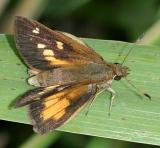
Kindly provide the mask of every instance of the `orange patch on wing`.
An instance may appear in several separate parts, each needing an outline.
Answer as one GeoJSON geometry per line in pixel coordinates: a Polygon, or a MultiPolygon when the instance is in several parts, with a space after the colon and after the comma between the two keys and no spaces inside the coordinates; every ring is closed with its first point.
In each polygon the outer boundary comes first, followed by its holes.
{"type": "Polygon", "coordinates": [[[67,97],[69,100],[73,100],[86,92],[87,88],[88,90],[87,86],[78,86],[80,87],[69,88],[59,92],[53,95],[46,98],[45,97],[45,101],[53,100],[54,99],[58,98],[59,99],[63,99],[63,97],[67,97]]]}
{"type": "Polygon", "coordinates": [[[63,92],[59,92],[46,98],[45,97],[45,101],[47,101],[52,100],[57,98],[61,99],[63,95],[64,97],[65,93],[66,92],[61,91],[63,92]]]}
{"type": "Polygon", "coordinates": [[[46,50],[46,52],[45,50],[43,54],[45,59],[50,62],[50,64],[54,65],[58,65],[71,66],[78,65],[87,64],[88,62],[89,61],[82,60],[78,60],[74,59],[72,63],[72,61],[63,60],[61,59],[57,59],[54,57],[54,53],[52,53],[48,50],[46,50]]]}
{"type": "Polygon", "coordinates": [[[52,117],[56,116],[56,114],[57,114],[62,110],[66,108],[68,105],[69,107],[70,102],[69,104],[69,101],[65,98],[61,100],[47,108],[45,107],[43,111],[41,113],[42,118],[45,120],[46,120],[52,117]]]}
{"type": "Polygon", "coordinates": [[[74,101],[75,100],[80,96],[85,93],[88,88],[88,86],[84,85],[86,86],[79,86],[71,88],[66,89],[55,94],[46,98],[45,99],[43,112],[42,110],[41,115],[44,120],[46,120],[50,118],[55,119],[53,120],[57,120],[61,118],[65,113],[65,108],[69,106],[70,105],[70,101],[74,101]]]}
{"type": "Polygon", "coordinates": [[[67,96],[68,99],[73,100],[83,94],[86,93],[87,86],[79,86],[77,89],[76,87],[71,90],[71,91],[67,96]]]}
{"type": "Polygon", "coordinates": [[[55,99],[53,99],[45,102],[44,104],[46,108],[58,102],[59,100],[59,98],[55,99]]]}
{"type": "Polygon", "coordinates": [[[47,56],[44,58],[52,63],[50,64],[57,65],[70,65],[70,62],[64,61],[66,60],[61,60],[54,58],[56,57],[47,56]]]}
{"type": "Polygon", "coordinates": [[[66,113],[65,110],[63,110],[61,111],[54,116],[53,117],[52,119],[54,120],[58,120],[66,113]]]}

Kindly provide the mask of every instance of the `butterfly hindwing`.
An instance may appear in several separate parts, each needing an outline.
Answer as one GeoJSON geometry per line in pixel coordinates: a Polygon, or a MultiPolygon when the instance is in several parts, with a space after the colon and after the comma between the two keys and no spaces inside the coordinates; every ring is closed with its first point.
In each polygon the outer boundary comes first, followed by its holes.
{"type": "Polygon", "coordinates": [[[52,94],[43,95],[43,98],[37,100],[32,102],[33,103],[29,103],[29,110],[32,121],[33,126],[35,131],[42,134],[50,131],[62,125],[72,117],[89,101],[94,98],[94,97],[97,92],[97,86],[94,84],[90,84],[86,85],[75,85],[64,88],[59,87],[59,89],[55,88],[52,90],[52,94]]]}
{"type": "Polygon", "coordinates": [[[100,63],[104,63],[104,61],[101,56],[100,56],[84,43],[77,38],[72,35],[58,31],[52,30],[35,21],[22,17],[16,17],[15,22],[15,38],[17,47],[26,64],[31,68],[33,68],[41,71],[42,70],[47,70],[59,67],[63,67],[74,66],[91,63],[91,62],[100,63]]]}
{"type": "Polygon", "coordinates": [[[70,86],[70,84],[66,85],[68,84],[64,85],[60,85],[62,86],[57,85],[46,87],[38,87],[28,91],[23,95],[22,95],[20,99],[18,100],[17,101],[15,106],[18,107],[20,107],[31,104],[31,103],[36,101],[41,100],[46,97],[50,96],[50,95],[55,93],[59,91],[58,90],[62,89],[60,90],[62,90],[70,86]]]}

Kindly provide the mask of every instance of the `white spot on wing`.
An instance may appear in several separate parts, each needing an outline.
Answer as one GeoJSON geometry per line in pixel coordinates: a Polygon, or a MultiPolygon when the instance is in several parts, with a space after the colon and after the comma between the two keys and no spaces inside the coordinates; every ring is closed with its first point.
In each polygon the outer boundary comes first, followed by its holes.
{"type": "Polygon", "coordinates": [[[34,30],[32,30],[33,33],[38,34],[39,34],[39,28],[36,27],[34,30]]]}
{"type": "Polygon", "coordinates": [[[33,33],[38,34],[39,34],[39,31],[35,30],[32,30],[33,33]]]}
{"type": "Polygon", "coordinates": [[[54,56],[54,54],[52,50],[48,49],[47,49],[43,51],[43,55],[46,56],[54,56]]]}
{"type": "Polygon", "coordinates": [[[36,27],[36,30],[39,31],[39,28],[36,27]]]}
{"type": "Polygon", "coordinates": [[[63,49],[63,43],[59,41],[57,41],[56,43],[57,45],[58,50],[59,49],[63,49]]]}
{"type": "Polygon", "coordinates": [[[38,45],[37,43],[37,48],[43,48],[47,47],[43,44],[39,43],[38,45]]]}

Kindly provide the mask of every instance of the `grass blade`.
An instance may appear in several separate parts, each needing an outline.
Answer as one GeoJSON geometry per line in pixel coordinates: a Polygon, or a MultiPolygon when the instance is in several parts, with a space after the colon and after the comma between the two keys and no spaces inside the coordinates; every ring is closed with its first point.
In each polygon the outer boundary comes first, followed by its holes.
{"type": "MultiPolygon", "coordinates": [[[[87,116],[85,116],[86,108],[74,119],[62,127],[58,129],[58,130],[101,137],[111,138],[116,139],[149,144],[160,145],[160,112],[159,108],[160,100],[159,94],[160,82],[160,66],[159,62],[160,56],[160,52],[159,47],[153,46],[149,46],[139,45],[116,41],[110,41],[90,39],[83,39],[99,53],[103,56],[105,60],[112,62],[121,62],[124,58],[130,48],[134,48],[125,63],[131,70],[131,74],[127,78],[132,81],[132,83],[137,86],[138,89],[143,90],[148,93],[152,96],[152,101],[148,101],[147,99],[141,99],[124,80],[122,82],[113,82],[112,88],[117,91],[117,96],[113,106],[110,119],[108,116],[109,94],[104,92],[97,97],[89,112],[87,116]],[[119,56],[119,61],[115,61],[118,54],[122,49],[124,50],[123,55],[119,56]]],[[[27,115],[27,110],[25,107],[19,109],[9,108],[10,104],[20,95],[32,87],[25,82],[28,77],[27,68],[20,59],[17,52],[13,38],[13,36],[5,35],[0,35],[0,71],[1,69],[0,78],[0,119],[5,120],[24,123],[30,124],[27,115]]]]}

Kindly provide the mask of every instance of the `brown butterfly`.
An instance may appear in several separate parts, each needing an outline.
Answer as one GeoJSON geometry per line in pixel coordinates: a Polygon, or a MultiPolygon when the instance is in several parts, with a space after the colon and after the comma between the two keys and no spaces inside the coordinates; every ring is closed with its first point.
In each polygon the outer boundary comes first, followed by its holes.
{"type": "Polygon", "coordinates": [[[128,73],[128,68],[117,63],[111,64],[107,62],[98,54],[90,47],[78,38],[70,34],[63,32],[55,30],[51,30],[43,25],[33,20],[31,20],[19,16],[15,18],[15,39],[17,47],[22,58],[29,68],[30,77],[28,80],[29,84],[36,86],[36,88],[28,92],[21,97],[16,103],[16,107],[19,107],[27,105],[29,106],[29,111],[33,126],[35,131],[42,134],[50,131],[62,125],[72,117],[86,105],[90,102],[92,102],[96,95],[103,90],[109,91],[112,95],[110,105],[111,110],[112,103],[115,96],[115,91],[111,88],[111,84],[112,80],[119,80],[123,77],[126,77],[128,73]]]}

